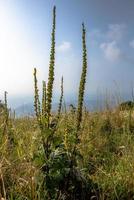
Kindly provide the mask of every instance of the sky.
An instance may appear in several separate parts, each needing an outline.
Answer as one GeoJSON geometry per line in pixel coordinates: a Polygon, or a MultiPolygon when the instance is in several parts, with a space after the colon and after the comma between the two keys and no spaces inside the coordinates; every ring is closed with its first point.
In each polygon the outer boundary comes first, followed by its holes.
{"type": "Polygon", "coordinates": [[[81,25],[84,21],[86,28],[86,38],[88,54],[88,69],[86,89],[86,98],[93,96],[102,91],[108,90],[112,92],[116,90],[124,95],[130,94],[134,79],[134,5],[134,0],[48,0],[0,0],[0,99],[2,99],[4,90],[8,92],[8,97],[11,105],[19,104],[30,101],[33,96],[33,68],[36,67],[38,72],[38,82],[41,94],[41,88],[42,80],[47,80],[48,76],[49,56],[51,42],[52,12],[53,6],[56,5],[56,52],[55,75],[54,91],[56,97],[58,97],[60,92],[60,81],[62,74],[64,78],[64,92],[66,98],[76,98],[78,91],[79,81],[81,73],[82,61],[82,52],[81,25]]]}

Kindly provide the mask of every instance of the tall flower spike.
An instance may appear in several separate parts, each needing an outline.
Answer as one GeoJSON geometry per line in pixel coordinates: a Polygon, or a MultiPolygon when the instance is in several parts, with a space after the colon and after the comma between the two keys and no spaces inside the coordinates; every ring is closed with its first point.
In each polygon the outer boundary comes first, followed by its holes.
{"type": "Polygon", "coordinates": [[[6,121],[8,121],[8,109],[7,100],[7,96],[8,92],[6,90],[4,93],[4,99],[5,111],[6,121]]]}
{"type": "Polygon", "coordinates": [[[60,117],[62,105],[63,97],[63,77],[62,75],[61,82],[61,94],[59,102],[58,111],[58,119],[60,117]]]}
{"type": "Polygon", "coordinates": [[[37,71],[35,67],[34,69],[34,106],[36,116],[38,121],[40,117],[40,104],[38,91],[37,78],[37,71]]]}
{"type": "Polygon", "coordinates": [[[47,106],[46,110],[47,108],[48,122],[48,126],[49,124],[49,119],[51,111],[52,103],[52,99],[53,87],[54,77],[54,73],[55,57],[55,36],[56,20],[56,8],[54,5],[53,12],[53,24],[52,28],[51,43],[50,61],[49,68],[48,84],[47,87],[47,106]]]}
{"type": "Polygon", "coordinates": [[[83,22],[82,27],[82,36],[83,52],[83,62],[82,71],[80,83],[79,88],[78,102],[77,115],[77,130],[81,129],[80,128],[80,126],[82,119],[82,113],[83,103],[84,97],[85,85],[86,81],[87,67],[87,57],[86,42],[86,32],[85,27],[83,22]]]}
{"type": "Polygon", "coordinates": [[[4,102],[6,110],[7,110],[7,92],[5,90],[4,95],[4,102]]]}
{"type": "Polygon", "coordinates": [[[46,83],[44,80],[42,84],[43,84],[43,86],[42,89],[43,87],[42,92],[42,115],[44,116],[46,112],[46,83]]]}

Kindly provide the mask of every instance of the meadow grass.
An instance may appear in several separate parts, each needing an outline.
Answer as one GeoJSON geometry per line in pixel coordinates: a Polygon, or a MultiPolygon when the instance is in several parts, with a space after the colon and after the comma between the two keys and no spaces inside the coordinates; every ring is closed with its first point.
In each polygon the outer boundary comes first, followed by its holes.
{"type": "MultiPolygon", "coordinates": [[[[77,167],[86,180],[90,180],[92,185],[92,196],[89,195],[88,199],[134,199],[134,173],[133,169],[134,157],[134,130],[130,125],[129,111],[126,112],[116,111],[104,112],[86,113],[82,123],[80,143],[76,145],[81,155],[77,155],[77,167]]],[[[0,186],[2,196],[6,195],[6,199],[46,199],[47,191],[45,192],[43,184],[44,180],[44,172],[41,170],[44,165],[44,149],[43,149],[41,132],[35,119],[33,118],[24,118],[12,120],[12,126],[9,126],[7,130],[8,134],[12,136],[11,143],[6,135],[3,136],[3,130],[4,122],[1,116],[0,139],[0,172],[3,179],[0,178],[0,186]],[[3,189],[2,183],[4,185],[3,189]]],[[[61,140],[61,145],[64,145],[68,156],[73,149],[74,131],[75,127],[74,126],[76,118],[75,118],[70,110],[66,114],[62,114],[57,130],[55,133],[58,139],[58,144],[61,140]]],[[[63,150],[59,146],[51,155],[55,161],[53,164],[53,174],[51,174],[59,184],[62,179],[66,182],[66,178],[61,177],[65,172],[63,173],[64,167],[66,171],[67,163],[62,163],[67,160],[61,155],[63,150]],[[63,174],[59,174],[61,171],[63,174]]],[[[60,199],[68,199],[66,191],[64,191],[64,196],[60,197],[58,193],[60,199]]],[[[134,118],[132,115],[132,122],[134,125],[134,118]]]]}

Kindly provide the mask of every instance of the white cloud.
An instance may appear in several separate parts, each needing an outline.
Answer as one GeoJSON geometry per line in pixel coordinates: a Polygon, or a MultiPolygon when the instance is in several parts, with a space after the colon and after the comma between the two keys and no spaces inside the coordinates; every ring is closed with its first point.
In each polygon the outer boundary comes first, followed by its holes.
{"type": "Polygon", "coordinates": [[[107,30],[106,36],[107,38],[113,40],[118,41],[122,39],[126,31],[126,25],[124,24],[110,24],[108,27],[108,32],[107,30]]]}
{"type": "Polygon", "coordinates": [[[60,52],[64,52],[70,50],[71,48],[71,43],[66,41],[63,41],[62,44],[61,43],[58,47],[57,45],[57,50],[60,52]]]}
{"type": "Polygon", "coordinates": [[[89,35],[91,39],[96,38],[102,38],[102,34],[101,30],[97,29],[93,29],[90,33],[89,31],[89,35]]]}
{"type": "Polygon", "coordinates": [[[109,24],[106,31],[101,31],[100,29],[96,29],[92,30],[89,34],[89,37],[92,38],[90,39],[96,41],[97,42],[104,40],[104,41],[109,42],[115,40],[113,41],[119,42],[124,36],[126,32],[126,25],[124,24],[109,24]]]}
{"type": "Polygon", "coordinates": [[[129,44],[130,46],[130,47],[134,48],[134,40],[133,40],[132,41],[131,40],[129,44]]]}
{"type": "Polygon", "coordinates": [[[113,42],[102,43],[100,46],[100,47],[103,51],[106,58],[111,61],[115,61],[119,59],[120,58],[122,54],[120,49],[117,45],[116,41],[111,41],[113,42]]]}

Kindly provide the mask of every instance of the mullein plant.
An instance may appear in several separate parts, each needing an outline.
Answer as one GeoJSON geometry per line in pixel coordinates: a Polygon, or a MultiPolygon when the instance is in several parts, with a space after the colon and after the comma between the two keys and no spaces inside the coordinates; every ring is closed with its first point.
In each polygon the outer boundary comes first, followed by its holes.
{"type": "Polygon", "coordinates": [[[41,119],[41,112],[40,107],[39,92],[38,88],[37,75],[37,71],[35,67],[34,69],[34,107],[37,120],[40,127],[41,128],[42,128],[41,119]]]}
{"type": "Polygon", "coordinates": [[[4,102],[5,108],[7,111],[7,92],[5,90],[4,95],[4,102]]]}
{"type": "Polygon", "coordinates": [[[48,127],[49,127],[50,122],[50,118],[52,103],[53,86],[54,78],[54,73],[55,57],[55,37],[56,21],[56,8],[54,5],[53,12],[53,23],[52,27],[51,42],[51,49],[50,56],[49,71],[48,81],[47,88],[47,94],[46,109],[47,113],[48,127]]]}
{"type": "Polygon", "coordinates": [[[8,112],[7,99],[7,92],[5,90],[4,95],[4,101],[5,109],[5,113],[7,121],[8,121],[8,112]]]}
{"type": "Polygon", "coordinates": [[[47,93],[46,88],[47,90],[46,86],[46,82],[44,80],[42,83],[42,89],[43,87],[42,92],[42,116],[45,116],[46,112],[46,91],[47,93]]]}
{"type": "Polygon", "coordinates": [[[4,125],[3,133],[4,135],[7,131],[8,123],[9,117],[9,113],[7,103],[7,93],[5,90],[4,95],[4,113],[5,117],[4,115],[5,120],[4,125]]]}
{"type": "Polygon", "coordinates": [[[78,103],[77,112],[77,120],[76,122],[77,134],[80,129],[81,124],[82,120],[83,103],[84,99],[85,86],[86,82],[87,68],[87,56],[86,41],[86,30],[84,24],[83,22],[82,27],[82,36],[83,52],[83,62],[82,71],[79,87],[78,103]]]}
{"type": "Polygon", "coordinates": [[[83,104],[84,100],[85,86],[86,82],[87,68],[87,57],[86,40],[86,31],[84,23],[82,23],[82,41],[83,57],[82,70],[81,77],[79,85],[78,102],[76,113],[76,119],[75,136],[75,142],[73,144],[73,150],[71,154],[71,164],[70,168],[72,168],[77,165],[76,159],[77,155],[80,155],[80,152],[78,152],[77,146],[80,142],[79,138],[79,134],[80,132],[82,119],[83,111],[83,104]]]}
{"type": "Polygon", "coordinates": [[[58,113],[57,117],[59,120],[60,116],[62,107],[63,97],[63,77],[62,75],[61,82],[61,96],[60,97],[58,109],[58,113]]]}
{"type": "Polygon", "coordinates": [[[71,161],[72,159],[72,168],[74,164],[75,166],[76,164],[76,155],[80,153],[77,152],[77,145],[80,141],[79,138],[79,134],[81,127],[82,118],[83,112],[83,104],[84,100],[85,86],[86,82],[87,68],[87,56],[86,39],[86,31],[84,23],[82,23],[82,41],[83,57],[82,70],[81,77],[79,85],[78,102],[78,104],[76,114],[76,130],[74,147],[73,149],[72,156],[71,161]]]}
{"type": "MultiPolygon", "coordinates": [[[[45,183],[47,194],[47,199],[55,199],[51,196],[57,191],[56,187],[60,187],[52,184],[58,184],[55,181],[54,175],[53,173],[57,174],[57,178],[59,175],[59,171],[63,172],[63,165],[59,165],[58,164],[59,168],[54,169],[53,162],[56,162],[53,157],[57,151],[62,141],[58,140],[59,143],[57,145],[57,136],[54,134],[57,129],[57,125],[59,121],[61,114],[62,105],[63,99],[63,76],[61,79],[61,94],[58,108],[57,115],[53,116],[51,111],[52,109],[52,103],[53,89],[54,77],[55,55],[55,39],[56,17],[56,8],[54,5],[53,12],[53,22],[51,40],[51,45],[50,58],[49,69],[48,82],[43,81],[42,98],[42,104],[40,104],[39,93],[37,81],[37,71],[35,67],[34,72],[34,105],[37,121],[41,130],[42,139],[43,143],[44,151],[44,155],[45,163],[42,168],[43,171],[45,176],[45,183]],[[54,170],[49,170],[52,169],[54,170]]],[[[87,60],[86,39],[85,40],[86,31],[83,23],[82,25],[82,31],[83,53],[83,64],[81,77],[79,89],[78,104],[77,112],[76,113],[77,118],[76,123],[76,141],[74,145],[74,150],[71,157],[66,154],[64,159],[65,159],[65,164],[68,158],[71,161],[69,165],[70,171],[68,175],[70,178],[67,180],[69,181],[71,177],[70,175],[72,172],[73,166],[75,165],[76,161],[76,157],[77,151],[76,153],[77,145],[78,133],[80,129],[82,118],[82,114],[84,94],[85,88],[87,69],[87,60]]],[[[68,147],[62,147],[64,148],[59,150],[65,152],[64,150],[68,147]]],[[[61,154],[59,154],[59,156],[64,156],[61,154]]],[[[57,162],[59,162],[58,159],[57,162]]]]}
{"type": "MultiPolygon", "coordinates": [[[[46,188],[49,189],[48,186],[50,179],[50,172],[49,174],[50,168],[49,163],[51,151],[55,150],[54,138],[55,138],[54,132],[55,134],[56,129],[61,113],[62,104],[63,96],[63,78],[62,76],[61,83],[61,95],[59,103],[57,115],[55,119],[52,119],[52,112],[51,114],[52,106],[52,100],[53,90],[54,76],[55,56],[55,39],[56,19],[56,8],[54,5],[53,12],[53,21],[51,39],[51,43],[50,60],[49,67],[48,82],[43,81],[42,92],[42,105],[40,102],[38,85],[37,76],[37,71],[35,67],[34,70],[34,107],[37,120],[39,126],[41,131],[43,145],[44,151],[44,155],[45,163],[42,168],[43,171],[45,176],[45,182],[46,188]]],[[[48,191],[48,199],[51,199],[51,195],[49,191],[50,190],[46,190],[48,191]]]]}
{"type": "Polygon", "coordinates": [[[55,56],[55,37],[56,19],[56,8],[54,5],[53,12],[53,22],[51,38],[51,48],[50,55],[49,72],[48,79],[48,83],[47,85],[45,81],[43,81],[42,98],[42,109],[41,106],[39,97],[39,93],[37,81],[37,71],[35,67],[34,70],[34,104],[35,112],[37,119],[37,120],[41,128],[43,124],[44,125],[45,125],[45,128],[49,128],[51,122],[50,120],[51,114],[52,102],[53,88],[54,78],[54,74],[55,56]],[[45,124],[44,122],[44,117],[45,119],[45,124]]]}

